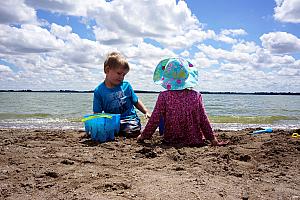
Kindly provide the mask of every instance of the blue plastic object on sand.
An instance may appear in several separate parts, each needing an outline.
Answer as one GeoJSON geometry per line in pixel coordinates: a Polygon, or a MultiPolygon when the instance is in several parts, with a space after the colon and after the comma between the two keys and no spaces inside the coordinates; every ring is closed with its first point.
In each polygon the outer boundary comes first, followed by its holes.
{"type": "Polygon", "coordinates": [[[115,134],[119,133],[120,125],[120,114],[116,114],[100,113],[102,114],[97,114],[85,115],[83,119],[82,118],[82,122],[84,122],[85,128],[86,133],[92,137],[90,138],[94,141],[103,143],[104,142],[111,141],[115,139],[115,134]]]}
{"type": "Polygon", "coordinates": [[[255,134],[269,133],[273,132],[272,128],[265,128],[267,129],[253,131],[252,134],[256,135],[255,134]]]}

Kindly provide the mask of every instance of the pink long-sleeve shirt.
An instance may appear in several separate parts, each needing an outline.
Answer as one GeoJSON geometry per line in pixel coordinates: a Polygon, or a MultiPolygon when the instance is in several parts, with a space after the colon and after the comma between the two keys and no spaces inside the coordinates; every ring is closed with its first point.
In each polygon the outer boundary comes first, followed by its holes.
{"type": "Polygon", "coordinates": [[[165,142],[172,144],[191,145],[203,145],[204,141],[204,137],[209,140],[211,140],[214,138],[214,134],[205,110],[201,94],[193,90],[184,89],[186,90],[182,90],[174,91],[170,90],[162,92],[159,95],[155,106],[151,116],[145,127],[141,135],[143,139],[149,139],[153,135],[159,124],[160,117],[163,117],[164,121],[164,133],[163,137],[165,142]]]}

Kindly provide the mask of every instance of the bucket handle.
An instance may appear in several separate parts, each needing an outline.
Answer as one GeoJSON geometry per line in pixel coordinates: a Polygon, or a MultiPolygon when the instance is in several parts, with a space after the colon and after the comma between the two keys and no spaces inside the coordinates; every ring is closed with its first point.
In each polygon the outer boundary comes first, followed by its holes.
{"type": "Polygon", "coordinates": [[[112,116],[105,114],[96,114],[98,115],[93,115],[86,118],[84,118],[80,121],[84,122],[92,119],[99,118],[107,118],[112,119],[112,116]]]}

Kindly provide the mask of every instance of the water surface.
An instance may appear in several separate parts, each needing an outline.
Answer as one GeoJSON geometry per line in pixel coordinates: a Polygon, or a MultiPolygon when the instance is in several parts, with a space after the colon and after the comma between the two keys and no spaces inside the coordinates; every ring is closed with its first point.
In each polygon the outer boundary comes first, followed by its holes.
{"type": "MultiPolygon", "coordinates": [[[[92,113],[92,107],[93,93],[60,93],[38,92],[0,92],[0,128],[55,128],[75,129],[82,128],[83,124],[79,121],[84,115],[92,113]]],[[[206,110],[212,123],[214,129],[229,129],[237,130],[246,128],[267,127],[289,129],[300,128],[300,96],[292,95],[250,95],[228,94],[203,94],[203,98],[206,110]]],[[[148,109],[152,111],[156,101],[158,94],[146,93],[138,93],[139,98],[141,99],[148,109]]],[[[146,121],[142,118],[142,113],[138,112],[144,124],[146,121]]]]}

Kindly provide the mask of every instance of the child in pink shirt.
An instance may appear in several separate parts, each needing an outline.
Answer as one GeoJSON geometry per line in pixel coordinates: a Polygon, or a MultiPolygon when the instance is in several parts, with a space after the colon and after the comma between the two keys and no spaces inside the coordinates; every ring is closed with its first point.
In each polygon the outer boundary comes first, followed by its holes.
{"type": "Polygon", "coordinates": [[[144,129],[137,139],[140,142],[146,139],[150,139],[161,122],[163,122],[163,137],[165,143],[172,144],[178,144],[190,146],[200,146],[204,145],[204,139],[210,140],[213,146],[224,145],[224,142],[218,142],[215,136],[204,108],[202,97],[200,93],[191,89],[198,83],[198,70],[189,62],[182,58],[170,58],[161,61],[157,66],[153,78],[154,82],[163,86],[168,91],[164,91],[159,94],[157,101],[151,116],[144,129]]]}

